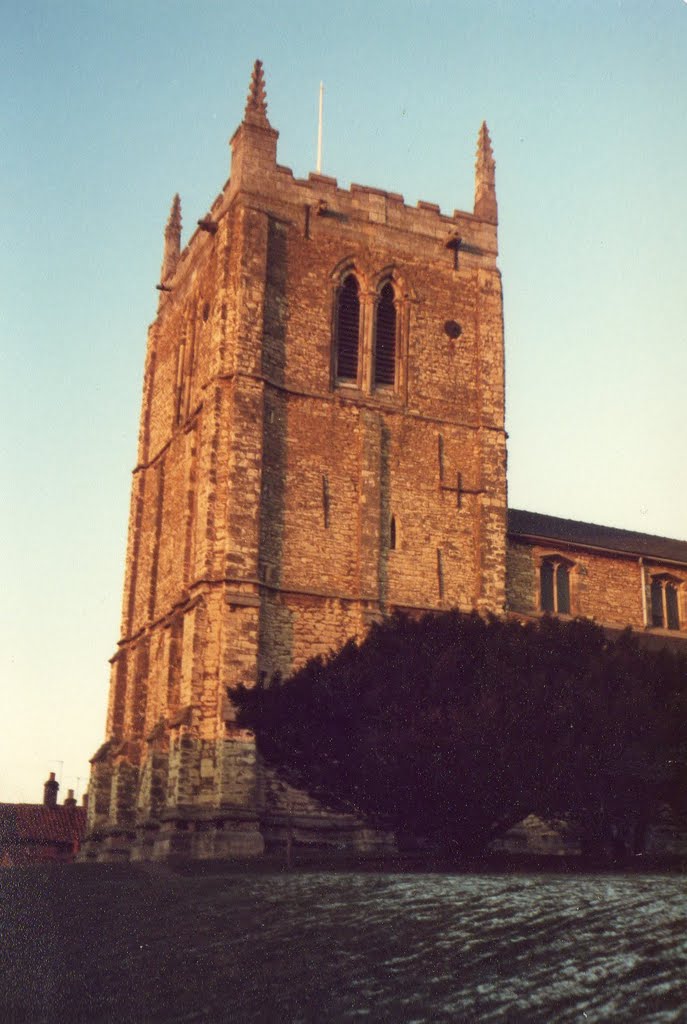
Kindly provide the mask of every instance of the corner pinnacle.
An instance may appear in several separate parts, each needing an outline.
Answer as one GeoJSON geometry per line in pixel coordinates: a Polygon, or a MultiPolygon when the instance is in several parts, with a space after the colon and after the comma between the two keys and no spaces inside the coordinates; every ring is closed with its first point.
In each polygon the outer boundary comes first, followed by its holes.
{"type": "Polygon", "coordinates": [[[181,202],[179,194],[176,193],[173,198],[172,204],[165,231],[166,233],[180,231],[181,229],[181,202]]]}
{"type": "Polygon", "coordinates": [[[495,162],[487,124],[483,121],[479,132],[477,146],[477,155],[475,169],[475,193],[474,214],[483,220],[492,223],[497,224],[497,206],[495,188],[495,162]]]}
{"type": "Polygon", "coordinates": [[[270,127],[267,115],[267,105],[265,83],[262,61],[256,59],[251,77],[244,117],[244,122],[265,127],[270,127]]]}
{"type": "Polygon", "coordinates": [[[493,156],[492,146],[486,121],[483,121],[478,136],[476,170],[478,175],[484,179],[489,181],[494,182],[495,163],[493,156]]]}
{"type": "Polygon", "coordinates": [[[165,229],[164,238],[163,258],[161,272],[161,284],[165,284],[174,274],[180,257],[181,223],[181,202],[178,192],[173,199],[169,216],[165,229]]]}

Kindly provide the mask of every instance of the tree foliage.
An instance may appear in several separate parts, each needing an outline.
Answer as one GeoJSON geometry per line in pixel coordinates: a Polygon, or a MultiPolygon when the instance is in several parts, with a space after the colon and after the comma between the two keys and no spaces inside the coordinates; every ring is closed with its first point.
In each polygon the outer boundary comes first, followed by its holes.
{"type": "Polygon", "coordinates": [[[287,780],[333,808],[352,810],[397,831],[440,842],[456,850],[476,852],[530,813],[568,816],[584,824],[590,845],[631,832],[634,844],[657,799],[683,799],[687,676],[687,660],[668,651],[654,652],[643,649],[629,630],[613,642],[592,622],[548,619],[528,624],[451,612],[415,619],[398,614],[373,627],[361,644],[351,640],[337,653],[313,659],[286,681],[276,676],[267,685],[229,690],[238,708],[238,723],[254,730],[261,755],[287,780]]]}

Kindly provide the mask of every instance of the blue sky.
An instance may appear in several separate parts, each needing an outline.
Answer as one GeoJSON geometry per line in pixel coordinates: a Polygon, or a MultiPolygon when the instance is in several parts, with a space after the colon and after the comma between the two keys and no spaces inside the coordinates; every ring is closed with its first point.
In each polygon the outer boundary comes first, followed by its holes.
{"type": "Polygon", "coordinates": [[[0,71],[3,99],[0,174],[0,363],[4,388],[0,706],[5,733],[0,754],[0,800],[39,800],[48,771],[56,770],[64,787],[84,788],[89,758],[103,739],[109,665],[118,635],[131,468],[134,464],[146,328],[155,315],[163,229],[173,192],[181,192],[186,239],[229,175],[228,139],[241,119],[253,60],[265,63],[270,120],[280,132],[279,161],[304,177],[315,165],[318,81],[325,80],[324,170],[346,188],[353,180],[440,204],[445,213],[472,207],[475,141],[482,118],[489,123],[496,158],[506,325],[510,503],[519,507],[687,539],[687,477],[683,459],[687,349],[687,187],[687,4],[684,0],[489,2],[454,0],[245,3],[162,0],[14,4],[4,0],[0,71]]]}

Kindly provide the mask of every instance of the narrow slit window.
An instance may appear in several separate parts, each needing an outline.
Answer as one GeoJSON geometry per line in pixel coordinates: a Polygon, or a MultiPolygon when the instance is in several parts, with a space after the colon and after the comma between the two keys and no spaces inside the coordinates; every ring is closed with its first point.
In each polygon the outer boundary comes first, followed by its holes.
{"type": "Polygon", "coordinates": [[[375,328],[375,345],[374,378],[375,386],[391,386],[395,385],[396,365],[396,325],[397,321],[393,287],[390,283],[386,283],[380,293],[376,311],[375,328]]]}
{"type": "Polygon", "coordinates": [[[330,524],[330,504],[329,481],[327,475],[322,475],[322,495],[323,517],[323,524],[325,529],[328,529],[330,524]]]}
{"type": "Polygon", "coordinates": [[[357,281],[353,275],[349,275],[345,279],[339,292],[338,298],[336,332],[336,378],[340,381],[346,381],[357,382],[358,372],[359,347],[360,308],[359,291],[357,281]]]}
{"type": "Polygon", "coordinates": [[[177,370],[175,400],[175,419],[176,423],[182,422],[183,405],[184,383],[185,355],[186,344],[184,337],[180,341],[177,356],[177,370]]]}
{"type": "Polygon", "coordinates": [[[392,515],[390,519],[389,530],[389,550],[396,550],[397,540],[397,534],[396,521],[394,516],[392,515]]]}

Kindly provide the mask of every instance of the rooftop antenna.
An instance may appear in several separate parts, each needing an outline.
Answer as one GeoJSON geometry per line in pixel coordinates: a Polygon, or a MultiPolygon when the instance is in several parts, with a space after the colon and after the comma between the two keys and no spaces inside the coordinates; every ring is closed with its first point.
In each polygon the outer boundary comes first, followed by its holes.
{"type": "Polygon", "coordinates": [[[319,93],[319,105],[318,128],[317,160],[316,167],[317,174],[321,174],[322,150],[323,113],[323,93],[324,91],[323,82],[320,82],[319,93]]]}
{"type": "Polygon", "coordinates": [[[67,777],[67,781],[75,781],[75,793],[78,799],[80,797],[81,785],[82,782],[85,781],[83,777],[79,777],[71,776],[72,777],[67,777]]]}

